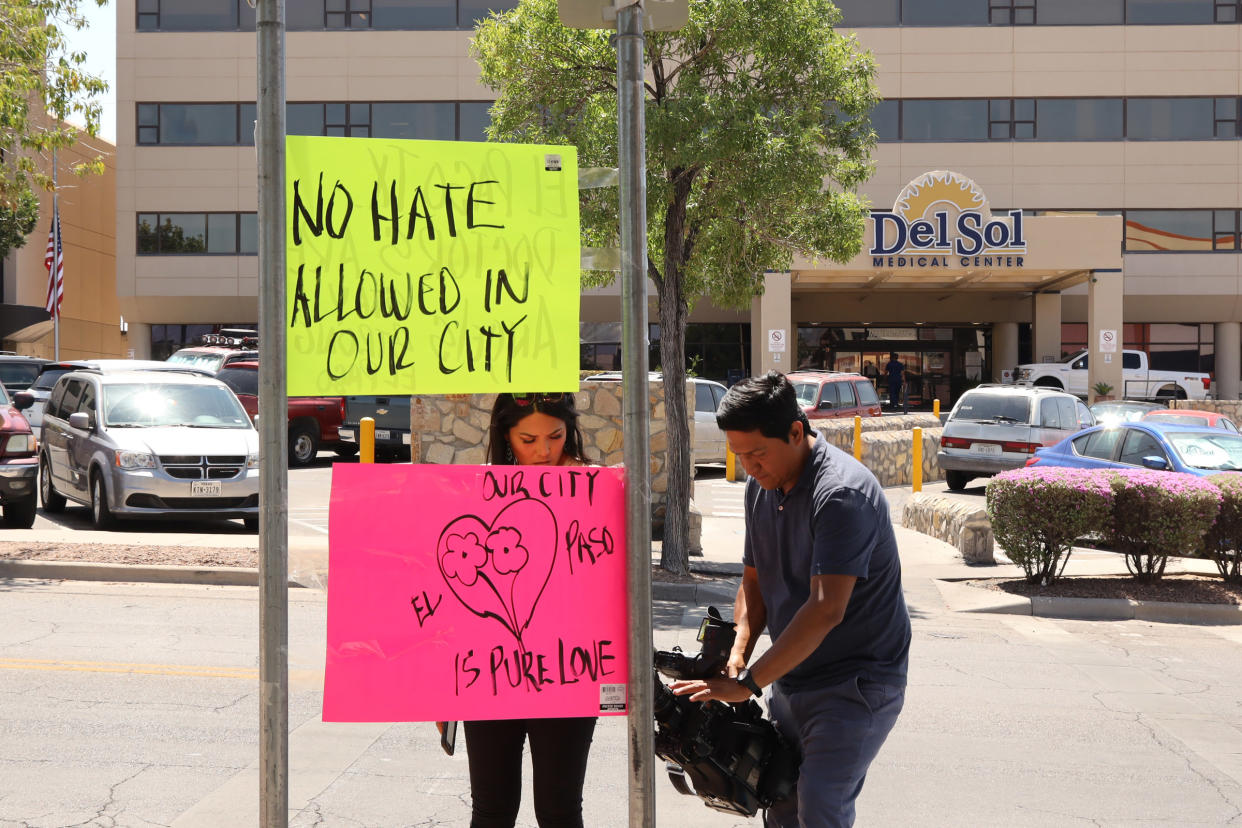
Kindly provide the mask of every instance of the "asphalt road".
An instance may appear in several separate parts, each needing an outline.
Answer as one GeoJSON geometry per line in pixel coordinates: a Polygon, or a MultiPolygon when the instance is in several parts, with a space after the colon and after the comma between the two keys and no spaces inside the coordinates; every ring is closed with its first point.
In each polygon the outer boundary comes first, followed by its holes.
{"type": "MultiPolygon", "coordinates": [[[[1242,824],[1241,629],[1126,622],[1099,623],[949,612],[930,577],[934,568],[910,562],[904,576],[915,629],[907,708],[874,766],[859,803],[859,824],[887,826],[1102,826],[1242,824]]],[[[0,826],[207,826],[257,825],[257,591],[241,588],[8,581],[0,584],[0,767],[0,826]]],[[[430,724],[325,725],[319,722],[325,623],[325,596],[316,590],[292,590],[289,625],[291,826],[441,826],[463,828],[468,824],[468,783],[465,756],[444,757],[430,724]]],[[[596,828],[626,825],[625,721],[601,719],[588,771],[585,824],[596,828]]],[[[656,781],[658,823],[683,828],[739,828],[757,823],[710,812],[695,799],[677,795],[660,773],[656,781]]],[[[694,649],[693,636],[702,609],[658,601],[654,613],[656,646],[694,649]]],[[[533,828],[528,774],[520,827],[533,828]]]]}

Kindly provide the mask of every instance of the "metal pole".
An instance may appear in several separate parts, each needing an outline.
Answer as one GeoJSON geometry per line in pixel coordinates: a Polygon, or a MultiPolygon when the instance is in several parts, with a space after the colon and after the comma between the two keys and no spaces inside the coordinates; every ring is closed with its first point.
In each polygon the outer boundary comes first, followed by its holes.
{"type": "Polygon", "coordinates": [[[616,43],[617,55],[619,177],[622,294],[623,414],[624,460],[626,471],[629,609],[629,703],[628,710],[629,828],[650,828],[655,825],[654,800],[654,737],[652,666],[651,557],[649,451],[648,339],[646,275],[647,269],[646,226],[643,9],[640,3],[618,10],[616,43]]]}
{"type": "MultiPolygon", "coordinates": [[[[60,362],[59,334],[60,320],[60,310],[55,291],[56,273],[49,273],[49,283],[53,285],[53,301],[54,343],[54,360],[60,362]]],[[[58,206],[59,195],[58,188],[58,177],[57,148],[53,147],[52,165],[53,169],[53,194],[55,234],[58,238],[61,234],[58,206]]],[[[55,260],[52,268],[56,267],[55,260]]]]}
{"type": "Polygon", "coordinates": [[[285,0],[257,0],[257,125],[259,265],[259,320],[261,351],[259,400],[260,418],[260,571],[261,591],[260,616],[260,825],[264,828],[285,828],[288,823],[288,688],[287,503],[286,378],[286,341],[284,323],[286,302],[285,211],[285,0]]]}

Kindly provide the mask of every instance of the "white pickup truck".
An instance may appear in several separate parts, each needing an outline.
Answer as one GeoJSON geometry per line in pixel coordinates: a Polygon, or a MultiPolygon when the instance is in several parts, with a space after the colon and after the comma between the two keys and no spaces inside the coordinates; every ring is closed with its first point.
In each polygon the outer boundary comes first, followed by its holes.
{"type": "MultiPolygon", "coordinates": [[[[1113,391],[1115,396],[1127,399],[1167,400],[1172,399],[1206,399],[1212,379],[1208,373],[1150,370],[1146,352],[1125,349],[1122,356],[1124,388],[1113,391]]],[[[1083,397],[1088,395],[1088,354],[1083,350],[1059,363],[1026,364],[1017,366],[1014,374],[1015,384],[1055,388],[1083,397]]]]}

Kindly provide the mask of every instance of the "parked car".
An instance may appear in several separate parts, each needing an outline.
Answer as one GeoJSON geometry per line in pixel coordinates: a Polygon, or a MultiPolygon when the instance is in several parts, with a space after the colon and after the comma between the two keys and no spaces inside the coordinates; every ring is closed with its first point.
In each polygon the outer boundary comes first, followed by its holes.
{"type": "MultiPolygon", "coordinates": [[[[1122,354],[1123,387],[1117,391],[1127,399],[1169,400],[1174,399],[1206,399],[1211,386],[1211,377],[1208,373],[1152,370],[1149,366],[1147,352],[1125,349],[1122,354]]],[[[1041,363],[1020,365],[1015,368],[1016,383],[1064,390],[1083,397],[1087,396],[1088,370],[1088,352],[1081,351],[1058,363],[1041,363]]]]}
{"type": "MultiPolygon", "coordinates": [[[[341,397],[288,397],[288,417],[289,467],[307,465],[314,461],[321,448],[333,450],[340,456],[347,457],[358,453],[357,444],[340,442],[339,428],[345,417],[345,399],[341,397]]],[[[258,362],[231,362],[218,372],[215,377],[233,390],[249,416],[253,419],[258,414],[258,362]]]]}
{"type": "Polygon", "coordinates": [[[251,420],[233,392],[217,379],[187,373],[160,371],[105,373],[89,369],[67,372],[56,383],[45,409],[39,459],[39,489],[44,510],[60,512],[69,499],[89,506],[96,528],[111,529],[119,518],[177,517],[242,519],[250,530],[258,528],[259,441],[251,420]]]}
{"type": "MultiPolygon", "coordinates": [[[[713,463],[724,463],[726,459],[726,445],[725,436],[716,423],[716,410],[727,389],[723,384],[702,377],[687,377],[687,383],[692,384],[695,391],[694,408],[693,463],[697,465],[713,463]]],[[[584,381],[600,381],[617,382],[622,380],[622,372],[612,371],[587,376],[584,381]]],[[[659,383],[663,381],[661,372],[649,372],[648,383],[659,383]]]]}
{"type": "Polygon", "coordinates": [[[242,361],[253,361],[259,358],[257,332],[247,329],[223,329],[217,333],[204,335],[200,346],[182,348],[171,355],[167,361],[171,363],[201,369],[214,374],[227,365],[242,361]]]}
{"type": "Polygon", "coordinates": [[[1113,400],[1111,401],[1099,401],[1090,406],[1090,410],[1095,418],[1097,424],[1104,425],[1114,425],[1141,419],[1148,413],[1154,411],[1164,411],[1169,409],[1165,404],[1133,400],[1113,400]]]}
{"type": "Polygon", "coordinates": [[[41,366],[50,361],[42,358],[5,353],[0,355],[0,382],[11,394],[29,388],[37,376],[41,366]]]}
{"type": "Polygon", "coordinates": [[[794,386],[799,402],[808,418],[815,419],[882,416],[881,401],[871,380],[858,373],[802,369],[786,375],[794,386]]]}
{"type": "Polygon", "coordinates": [[[163,361],[115,359],[98,359],[61,362],[46,362],[40,366],[38,375],[30,387],[14,395],[14,401],[22,410],[36,437],[41,439],[41,426],[44,407],[53,387],[60,376],[70,371],[85,369],[111,372],[119,370],[190,370],[179,366],[172,366],[163,361]],[[22,394],[29,394],[30,400],[26,402],[22,394]]]}
{"type": "Polygon", "coordinates": [[[1094,418],[1086,405],[1073,395],[1045,388],[995,384],[985,384],[966,391],[955,404],[943,428],[937,459],[951,490],[960,491],[973,479],[1024,466],[1029,458],[1040,448],[1053,445],[1084,428],[1094,425],[1094,418]]]}
{"type": "Polygon", "coordinates": [[[357,453],[359,446],[360,423],[363,417],[373,418],[375,426],[375,445],[377,457],[384,456],[408,459],[410,454],[410,414],[411,398],[407,396],[382,396],[365,395],[346,397],[343,422],[338,429],[339,439],[350,454],[357,453]]]}
{"type": "Polygon", "coordinates": [[[1145,414],[1142,420],[1148,422],[1160,422],[1194,426],[1199,426],[1222,429],[1229,432],[1238,433],[1239,429],[1228,417],[1218,412],[1178,409],[1162,409],[1145,414]]]}
{"type": "Polygon", "coordinates": [[[35,438],[26,419],[14,406],[6,389],[0,384],[0,504],[3,508],[3,518],[6,525],[16,528],[29,528],[33,525],[36,514],[37,462],[35,438]]]}
{"type": "Polygon", "coordinates": [[[1208,476],[1222,472],[1242,470],[1242,435],[1217,428],[1182,425],[1142,420],[1114,426],[1101,426],[1089,429],[1054,446],[1038,450],[1027,462],[1028,466],[1055,466],[1096,469],[1103,468],[1144,468],[1180,472],[1208,476]]]}

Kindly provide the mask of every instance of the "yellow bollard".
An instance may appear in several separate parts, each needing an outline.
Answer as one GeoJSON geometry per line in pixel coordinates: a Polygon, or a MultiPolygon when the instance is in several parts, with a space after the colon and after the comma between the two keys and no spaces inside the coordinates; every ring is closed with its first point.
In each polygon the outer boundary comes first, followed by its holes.
{"type": "Polygon", "coordinates": [[[940,401],[937,397],[933,402],[933,413],[938,419],[940,415],[940,401]]]}
{"type": "Polygon", "coordinates": [[[360,454],[359,463],[375,463],[375,422],[373,417],[363,417],[360,422],[359,435],[360,454]]]}
{"type": "Polygon", "coordinates": [[[912,458],[912,492],[920,492],[922,487],[923,445],[922,429],[916,426],[912,431],[913,433],[912,458]]]}
{"type": "Polygon", "coordinates": [[[862,422],[860,416],[854,416],[854,423],[853,454],[855,459],[861,462],[862,456],[862,422]]]}
{"type": "Polygon", "coordinates": [[[736,482],[737,478],[737,460],[736,456],[731,449],[726,446],[726,480],[729,482],[736,482]]]}

